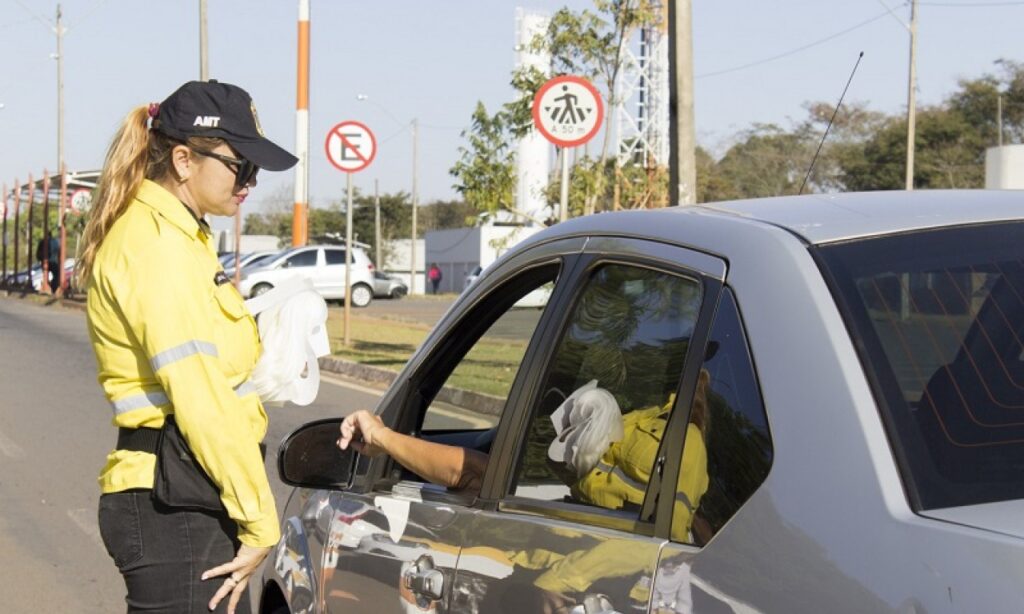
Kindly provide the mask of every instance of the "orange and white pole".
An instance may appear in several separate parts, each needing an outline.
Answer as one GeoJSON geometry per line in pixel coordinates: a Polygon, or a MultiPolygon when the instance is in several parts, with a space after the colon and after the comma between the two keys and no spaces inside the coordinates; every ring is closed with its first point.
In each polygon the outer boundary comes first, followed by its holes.
{"type": "Polygon", "coordinates": [[[309,82],[310,4],[309,0],[299,0],[297,85],[296,142],[295,154],[299,160],[295,169],[292,245],[298,247],[306,244],[308,240],[308,178],[309,156],[309,82]]]}

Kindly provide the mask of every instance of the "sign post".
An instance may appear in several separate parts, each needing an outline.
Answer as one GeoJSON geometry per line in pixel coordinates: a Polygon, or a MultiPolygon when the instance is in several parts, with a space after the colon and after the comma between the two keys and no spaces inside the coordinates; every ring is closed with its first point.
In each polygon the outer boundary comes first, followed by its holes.
{"type": "Polygon", "coordinates": [[[330,163],[347,175],[347,182],[345,288],[344,317],[344,345],[349,346],[351,342],[350,329],[352,248],[353,240],[352,232],[353,220],[353,195],[352,174],[367,168],[376,155],[377,143],[372,131],[362,123],[350,120],[339,123],[328,132],[325,142],[325,150],[330,163]]]}
{"type": "Polygon", "coordinates": [[[532,110],[535,126],[547,140],[560,148],[562,176],[559,219],[564,222],[568,216],[568,159],[569,149],[585,143],[594,137],[601,127],[604,114],[603,104],[599,91],[588,81],[580,77],[566,75],[550,79],[539,89],[534,98],[532,110]]]}

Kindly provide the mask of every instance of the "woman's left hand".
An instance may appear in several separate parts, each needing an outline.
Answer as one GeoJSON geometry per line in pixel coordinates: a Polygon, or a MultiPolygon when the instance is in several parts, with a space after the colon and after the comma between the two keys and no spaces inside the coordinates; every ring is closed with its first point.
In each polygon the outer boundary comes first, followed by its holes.
{"type": "Polygon", "coordinates": [[[242,544],[239,548],[235,557],[232,561],[206,571],[202,575],[200,579],[204,580],[230,574],[211,600],[208,606],[211,611],[215,609],[222,599],[230,594],[230,599],[228,605],[228,614],[234,614],[237,605],[242,596],[251,576],[271,551],[271,547],[255,547],[242,544]]]}

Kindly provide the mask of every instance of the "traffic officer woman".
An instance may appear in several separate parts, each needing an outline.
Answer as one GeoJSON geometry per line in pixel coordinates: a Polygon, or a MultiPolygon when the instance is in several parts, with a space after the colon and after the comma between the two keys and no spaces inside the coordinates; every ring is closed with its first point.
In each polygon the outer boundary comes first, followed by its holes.
{"type": "Polygon", "coordinates": [[[267,431],[267,416],[248,379],[261,351],[255,322],[219,266],[206,215],[233,216],[252,190],[258,169],[288,170],[298,159],[264,137],[250,95],[237,86],[212,81],[186,83],[161,103],[137,108],[125,118],[109,149],[85,232],[79,273],[88,283],[88,328],[98,364],[99,381],[111,404],[119,442],[100,473],[99,521],[102,539],[126,583],[128,612],[250,611],[245,591],[249,578],[279,539],[278,519],[259,444],[267,431]],[[176,434],[197,464],[189,472],[156,461],[154,453],[176,434]],[[213,506],[187,498],[211,490],[213,506]]]}

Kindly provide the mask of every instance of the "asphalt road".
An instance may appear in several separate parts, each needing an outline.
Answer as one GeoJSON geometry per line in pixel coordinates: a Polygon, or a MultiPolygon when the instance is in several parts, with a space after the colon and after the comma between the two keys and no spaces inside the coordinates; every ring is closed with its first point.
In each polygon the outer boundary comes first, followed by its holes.
{"type": "MultiPolygon", "coordinates": [[[[96,515],[99,493],[96,478],[117,434],[110,422],[112,412],[97,383],[95,361],[88,339],[83,312],[0,296],[0,568],[2,572],[3,612],[73,612],[86,614],[124,611],[124,586],[98,535],[96,515]]],[[[280,511],[290,489],[277,481],[276,447],[284,435],[300,424],[315,419],[342,415],[359,408],[373,408],[380,392],[325,375],[317,402],[308,407],[271,408],[268,436],[268,472],[280,511]]]]}

